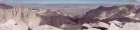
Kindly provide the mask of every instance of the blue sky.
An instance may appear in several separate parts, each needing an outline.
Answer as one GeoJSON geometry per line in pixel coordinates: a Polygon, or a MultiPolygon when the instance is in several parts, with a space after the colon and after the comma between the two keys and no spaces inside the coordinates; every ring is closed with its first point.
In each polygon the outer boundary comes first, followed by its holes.
{"type": "Polygon", "coordinates": [[[1,0],[2,2],[7,3],[34,3],[47,4],[51,4],[64,3],[69,3],[82,4],[140,4],[140,1],[138,0],[1,0]]]}

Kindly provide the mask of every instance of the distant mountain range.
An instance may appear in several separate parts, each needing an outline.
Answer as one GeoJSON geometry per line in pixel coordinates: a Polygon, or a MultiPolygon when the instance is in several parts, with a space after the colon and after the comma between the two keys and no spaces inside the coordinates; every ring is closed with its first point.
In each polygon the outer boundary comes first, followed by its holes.
{"type": "Polygon", "coordinates": [[[48,9],[54,9],[58,10],[65,9],[63,10],[72,9],[94,9],[98,7],[99,6],[108,6],[121,5],[119,4],[10,4],[11,6],[16,7],[23,7],[32,8],[36,8],[41,9],[39,8],[48,9]]]}

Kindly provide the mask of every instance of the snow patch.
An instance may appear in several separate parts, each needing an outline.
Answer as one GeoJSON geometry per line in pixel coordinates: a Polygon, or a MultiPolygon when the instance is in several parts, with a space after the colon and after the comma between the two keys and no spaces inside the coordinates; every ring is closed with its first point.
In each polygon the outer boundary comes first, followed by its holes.
{"type": "Polygon", "coordinates": [[[136,14],[132,13],[128,16],[134,17],[136,14]]]}
{"type": "Polygon", "coordinates": [[[129,15],[125,17],[133,17],[137,14],[132,13],[129,15]]]}

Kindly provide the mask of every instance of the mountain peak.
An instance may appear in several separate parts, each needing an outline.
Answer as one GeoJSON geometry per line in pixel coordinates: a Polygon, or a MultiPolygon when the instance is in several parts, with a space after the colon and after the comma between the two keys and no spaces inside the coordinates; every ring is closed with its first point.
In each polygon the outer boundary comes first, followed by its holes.
{"type": "Polygon", "coordinates": [[[5,3],[0,3],[0,9],[12,9],[13,7],[9,5],[3,4],[5,3]]]}

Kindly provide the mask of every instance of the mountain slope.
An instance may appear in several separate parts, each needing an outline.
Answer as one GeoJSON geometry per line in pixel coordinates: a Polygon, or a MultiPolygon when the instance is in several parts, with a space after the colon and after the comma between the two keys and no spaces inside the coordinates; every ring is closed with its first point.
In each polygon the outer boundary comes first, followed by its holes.
{"type": "MultiPolygon", "coordinates": [[[[126,25],[124,25],[124,24],[132,22],[133,23],[140,22],[139,16],[139,12],[138,14],[140,8],[139,7],[135,5],[130,4],[128,5],[117,6],[107,7],[101,6],[97,8],[86,13],[86,15],[82,18],[79,19],[78,22],[79,23],[83,24],[88,23],[90,26],[91,27],[101,28],[99,27],[107,28],[108,30],[113,29],[109,27],[111,27],[117,26],[115,27],[120,28],[126,25]],[[115,24],[116,25],[114,25],[114,24],[115,24]],[[113,26],[112,26],[112,25],[113,25],[113,26]]],[[[87,25],[87,27],[88,27],[88,26],[87,25]]],[[[114,29],[115,29],[115,28],[114,27],[114,29]]]]}

